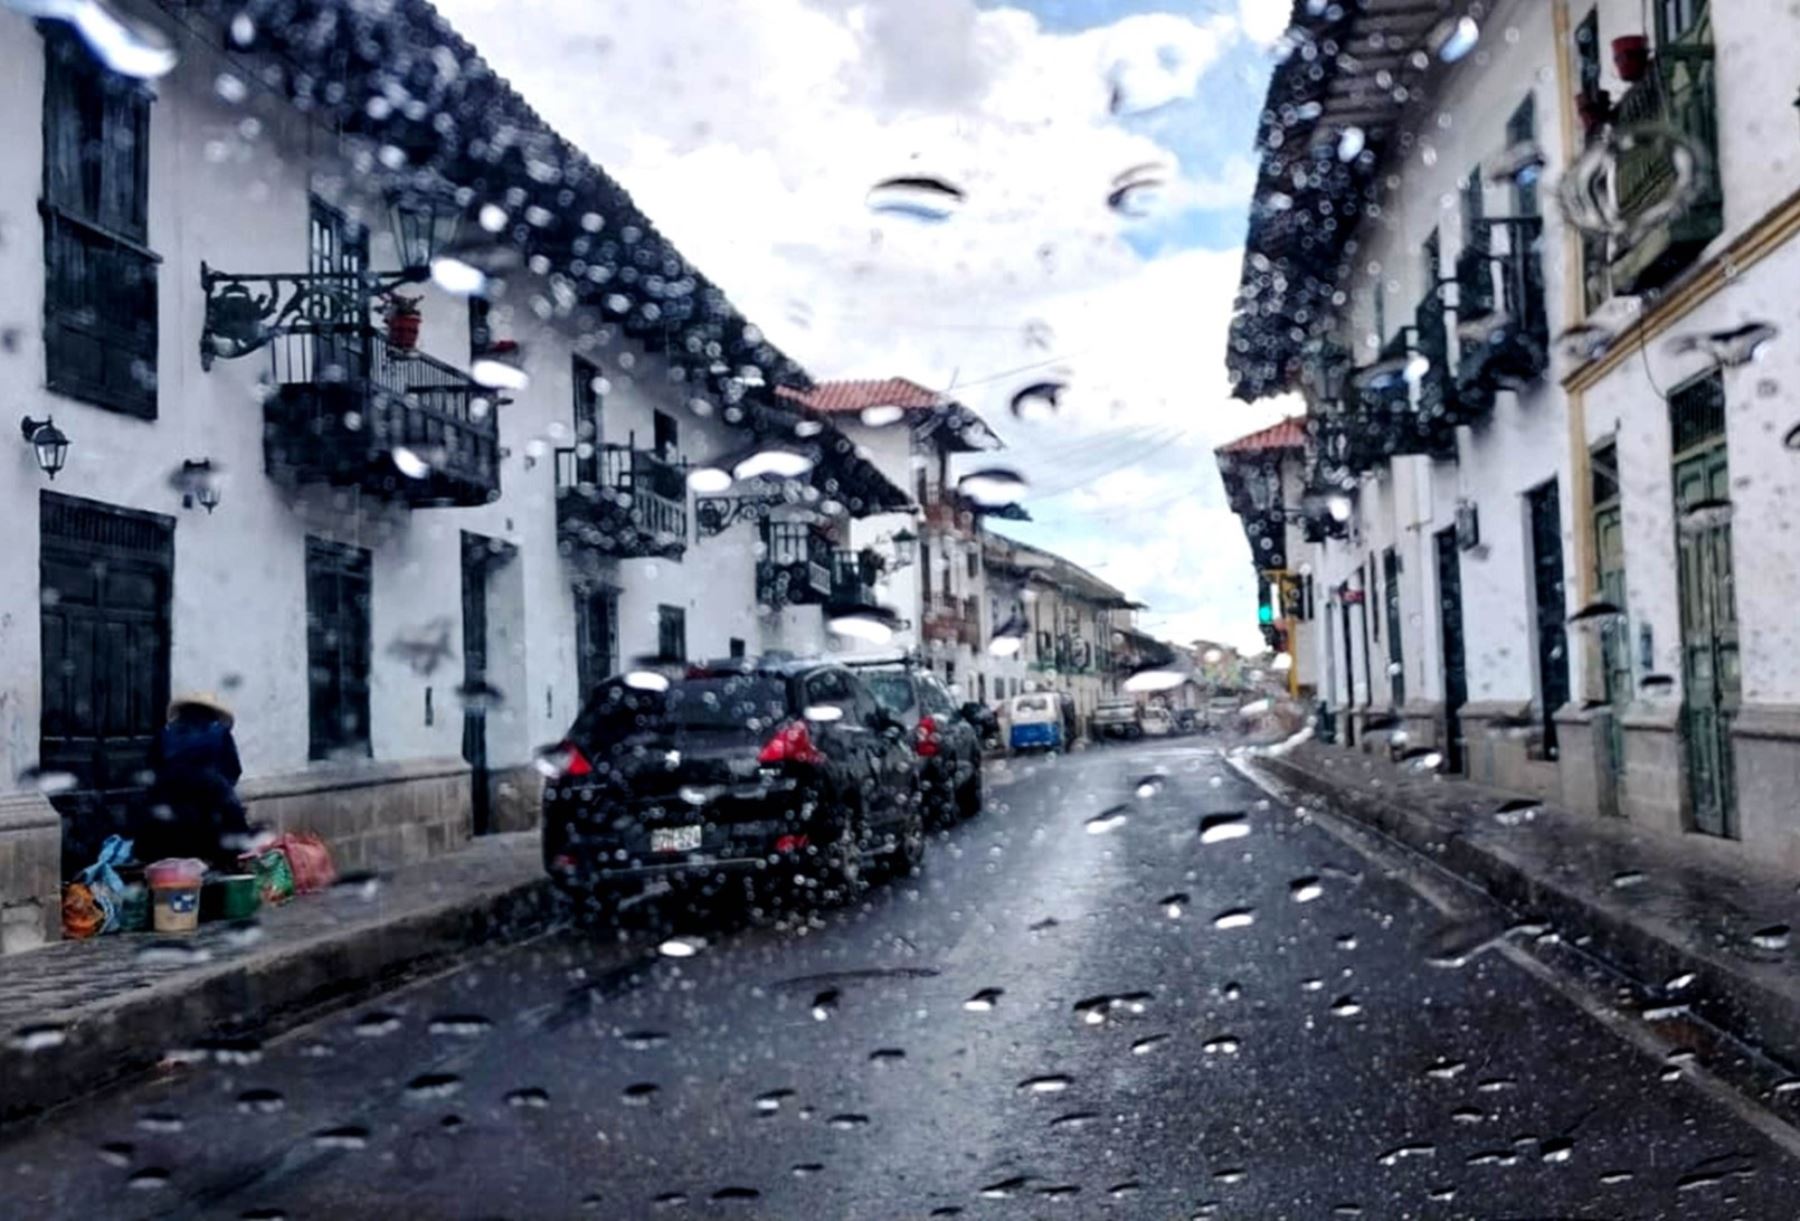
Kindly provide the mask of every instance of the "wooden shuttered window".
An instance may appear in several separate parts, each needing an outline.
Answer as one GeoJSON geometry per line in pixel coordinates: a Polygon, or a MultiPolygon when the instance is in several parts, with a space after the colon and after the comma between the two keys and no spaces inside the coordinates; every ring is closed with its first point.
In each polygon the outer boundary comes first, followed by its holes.
{"type": "Polygon", "coordinates": [[[42,211],[45,237],[45,329],[49,388],[94,404],[149,419],[156,415],[157,257],[147,248],[150,96],[139,83],[103,68],[74,34],[56,24],[45,28],[44,143],[42,211]]]}
{"type": "Polygon", "coordinates": [[[366,549],[308,537],[306,560],[306,595],[309,696],[309,758],[367,757],[370,753],[369,677],[371,652],[371,556],[366,549]]]}

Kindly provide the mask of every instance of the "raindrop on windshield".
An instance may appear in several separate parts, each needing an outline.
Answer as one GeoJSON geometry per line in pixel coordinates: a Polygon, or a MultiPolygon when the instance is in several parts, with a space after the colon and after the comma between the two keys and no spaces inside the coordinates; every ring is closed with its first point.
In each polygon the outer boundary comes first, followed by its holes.
{"type": "Polygon", "coordinates": [[[1346,995],[1334,1001],[1331,1007],[1331,1012],[1337,1017],[1351,1017],[1362,1013],[1362,1006],[1354,997],[1346,995]]]}
{"type": "Polygon", "coordinates": [[[416,480],[423,479],[430,475],[432,468],[431,463],[407,446],[396,446],[390,451],[395,468],[405,477],[416,480]]]}
{"type": "Polygon", "coordinates": [[[879,214],[899,216],[928,223],[939,223],[955,215],[966,203],[966,193],[960,188],[940,178],[929,176],[898,176],[881,181],[869,190],[866,200],[869,209],[879,214]]]}
{"type": "Polygon", "coordinates": [[[1779,328],[1768,322],[1755,321],[1724,330],[1702,334],[1677,336],[1668,342],[1667,349],[1672,356],[1698,352],[1706,355],[1713,366],[1725,369],[1735,369],[1759,360],[1779,334],[1779,328]]]}
{"type": "Polygon", "coordinates": [[[1361,127],[1352,125],[1345,128],[1340,134],[1337,145],[1337,156],[1340,161],[1347,164],[1356,160],[1365,150],[1367,142],[1366,134],[1361,127]]]}
{"type": "Polygon", "coordinates": [[[1024,476],[1009,468],[991,467],[971,472],[958,481],[957,490],[972,501],[984,506],[1001,506],[1017,502],[1028,491],[1028,483],[1024,476]]]}
{"type": "Polygon", "coordinates": [[[897,423],[904,418],[905,409],[899,405],[885,404],[866,407],[860,413],[859,418],[864,425],[877,428],[884,427],[897,423]]]}
{"type": "Polygon", "coordinates": [[[1176,919],[1182,916],[1189,901],[1189,895],[1185,892],[1176,892],[1159,900],[1159,904],[1170,919],[1176,919]]]}
{"type": "Polygon", "coordinates": [[[684,935],[669,938],[661,942],[657,948],[658,952],[665,957],[678,959],[692,957],[705,947],[706,941],[698,936],[684,935]]]}
{"type": "Polygon", "coordinates": [[[1067,389],[1067,384],[1061,381],[1047,380],[1032,383],[1017,391],[1011,398],[1010,410],[1013,417],[1026,421],[1042,421],[1056,414],[1060,406],[1060,399],[1067,389]]]}
{"type": "Polygon", "coordinates": [[[1481,31],[1476,21],[1467,15],[1441,24],[1428,36],[1428,41],[1439,59],[1446,64],[1457,62],[1469,54],[1478,43],[1481,31]]]}
{"type": "Polygon", "coordinates": [[[1252,909],[1246,908],[1233,908],[1222,912],[1215,917],[1213,923],[1217,929],[1234,929],[1249,926],[1254,922],[1254,913],[1252,909]]]}
{"type": "Polygon", "coordinates": [[[852,1130],[867,1126],[871,1121],[866,1114],[847,1112],[833,1115],[826,1120],[827,1126],[835,1130],[852,1130]]]}
{"type": "Polygon", "coordinates": [[[810,1014],[815,1021],[826,1021],[836,1009],[840,999],[840,991],[836,989],[827,989],[818,993],[813,999],[810,1009],[810,1014]]]}
{"type": "Polygon", "coordinates": [[[1305,876],[1292,881],[1289,888],[1290,896],[1295,902],[1306,903],[1317,899],[1323,895],[1323,887],[1319,878],[1312,876],[1305,876]]]}
{"type": "Polygon", "coordinates": [[[1105,834],[1125,824],[1127,820],[1128,810],[1123,806],[1115,806],[1086,820],[1084,826],[1089,835],[1105,834]]]}
{"type": "Polygon", "coordinates": [[[549,1106],[549,1096],[547,1091],[540,1087],[524,1087],[507,1092],[504,1101],[511,1107],[523,1109],[541,1109],[549,1106]]]}
{"type": "Polygon", "coordinates": [[[971,1012],[984,1012],[991,1011],[995,1006],[998,1000],[1004,993],[1004,989],[994,988],[985,988],[977,992],[963,1003],[963,1008],[971,1012]]]}
{"type": "Polygon", "coordinates": [[[1032,1077],[1020,1082],[1017,1088],[1022,1091],[1033,1093],[1049,1093],[1060,1092],[1068,1088],[1072,1083],[1072,1078],[1066,1075],[1054,1074],[1032,1077]]]}
{"type": "Polygon", "coordinates": [[[763,476],[768,476],[781,479],[793,479],[804,475],[814,467],[814,459],[806,454],[793,450],[776,447],[760,450],[743,459],[734,466],[731,473],[736,480],[748,480],[763,476]]]}
{"type": "Polygon", "coordinates": [[[94,55],[114,71],[135,79],[153,79],[166,75],[178,62],[178,53],[171,39],[159,28],[137,17],[120,13],[109,0],[6,0],[6,6],[27,16],[65,21],[80,35],[94,55]]]}
{"type": "Polygon", "coordinates": [[[1249,836],[1251,829],[1247,813],[1240,811],[1211,814],[1202,817],[1198,831],[1200,842],[1204,844],[1212,844],[1249,836]]]}
{"type": "Polygon", "coordinates": [[[1168,171],[1162,164],[1152,162],[1131,167],[1114,177],[1106,201],[1109,209],[1131,218],[1140,218],[1149,214],[1167,181],[1168,171]]]}

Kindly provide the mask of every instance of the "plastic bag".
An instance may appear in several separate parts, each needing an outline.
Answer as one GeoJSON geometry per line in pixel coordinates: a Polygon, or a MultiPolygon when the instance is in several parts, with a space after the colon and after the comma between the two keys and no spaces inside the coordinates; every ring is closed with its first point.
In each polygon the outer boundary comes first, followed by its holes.
{"type": "MultiPolygon", "coordinates": [[[[75,884],[85,888],[87,900],[101,915],[101,922],[94,934],[115,931],[118,926],[118,910],[124,896],[125,886],[115,868],[131,860],[133,845],[130,841],[114,834],[106,839],[96,861],[76,875],[75,884]]],[[[65,932],[69,916],[69,904],[65,898],[65,932]]],[[[85,909],[78,898],[77,913],[85,913],[85,909]]],[[[78,914],[77,925],[82,924],[84,915],[78,914]]],[[[89,936],[93,933],[82,933],[75,936],[89,936]]]]}
{"type": "Polygon", "coordinates": [[[100,934],[113,918],[113,912],[101,903],[86,884],[72,881],[64,886],[62,904],[62,924],[64,937],[73,940],[87,939],[100,934]]]}
{"type": "Polygon", "coordinates": [[[276,838],[270,846],[286,855],[290,867],[294,888],[298,893],[307,894],[327,889],[336,881],[336,873],[329,850],[321,838],[315,834],[303,832],[287,832],[276,838]]]}
{"type": "Polygon", "coordinates": [[[295,894],[295,881],[286,853],[274,848],[269,848],[257,853],[240,856],[240,866],[256,874],[258,892],[263,904],[272,906],[284,903],[295,894]]]}

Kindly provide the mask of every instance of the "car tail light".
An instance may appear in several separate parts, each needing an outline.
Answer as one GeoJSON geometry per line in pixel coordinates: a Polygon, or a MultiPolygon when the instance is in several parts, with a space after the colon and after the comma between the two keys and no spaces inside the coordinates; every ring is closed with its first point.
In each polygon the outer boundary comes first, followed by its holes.
{"type": "Polygon", "coordinates": [[[919,719],[915,732],[915,752],[922,757],[934,757],[938,755],[940,748],[939,731],[937,723],[931,715],[924,715],[919,719]]]}
{"type": "Polygon", "coordinates": [[[567,778],[592,775],[594,769],[590,761],[573,742],[565,740],[542,755],[542,765],[553,778],[567,778]]]}
{"type": "Polygon", "coordinates": [[[805,835],[782,835],[776,841],[774,847],[777,854],[792,854],[803,850],[809,845],[809,838],[805,835]]]}
{"type": "Polygon", "coordinates": [[[782,725],[764,745],[758,756],[758,763],[766,765],[789,763],[815,765],[825,763],[825,757],[814,745],[804,721],[793,721],[782,725]]]}

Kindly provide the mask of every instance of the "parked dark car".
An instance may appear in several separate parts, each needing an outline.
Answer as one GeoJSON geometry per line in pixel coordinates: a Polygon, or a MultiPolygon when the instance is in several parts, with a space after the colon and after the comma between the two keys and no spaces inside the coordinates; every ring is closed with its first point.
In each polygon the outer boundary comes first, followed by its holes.
{"type": "Polygon", "coordinates": [[[864,681],[884,708],[907,727],[919,760],[921,787],[931,820],[941,827],[981,812],[983,797],[981,717],[972,713],[987,713],[979,704],[957,705],[953,696],[927,668],[911,660],[852,661],[848,663],[864,681]]]}
{"type": "Polygon", "coordinates": [[[619,896],[654,879],[718,886],[740,873],[798,900],[843,900],[859,890],[868,860],[883,857],[898,873],[910,873],[922,863],[925,833],[912,730],[885,711],[856,676],[837,663],[789,661],[754,663],[735,660],[694,666],[673,680],[637,674],[609,679],[594,692],[562,743],[544,753],[543,848],[546,870],[559,889],[577,901],[619,896]]]}

